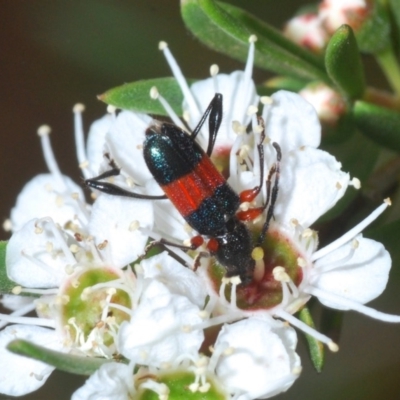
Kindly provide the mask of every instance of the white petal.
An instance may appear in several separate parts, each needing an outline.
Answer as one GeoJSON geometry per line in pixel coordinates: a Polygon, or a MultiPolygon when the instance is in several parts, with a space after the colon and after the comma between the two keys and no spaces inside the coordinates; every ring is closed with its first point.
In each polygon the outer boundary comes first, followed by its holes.
{"type": "Polygon", "coordinates": [[[108,363],[101,366],[85,383],[82,387],[75,391],[70,400],[107,400],[111,399],[116,400],[126,400],[130,398],[129,385],[133,386],[133,377],[131,369],[127,365],[119,363],[108,363]]]}
{"type": "Polygon", "coordinates": [[[145,132],[152,120],[148,115],[126,111],[122,111],[118,116],[115,122],[112,126],[106,138],[108,146],[110,150],[112,158],[116,161],[117,165],[130,175],[136,182],[142,185],[148,180],[153,177],[148,169],[143,157],[142,147],[145,139],[145,132]]]}
{"type": "Polygon", "coordinates": [[[9,278],[22,286],[33,288],[46,288],[57,287],[66,276],[65,269],[66,265],[69,264],[56,239],[51,231],[46,224],[40,224],[44,231],[41,233],[35,233],[35,225],[38,220],[31,220],[18,231],[12,235],[7,245],[6,258],[7,273],[9,278]],[[34,262],[23,254],[33,257],[38,262],[34,262]]]}
{"type": "Polygon", "coordinates": [[[204,306],[207,293],[202,280],[191,270],[185,267],[173,258],[169,256],[167,252],[163,252],[163,253],[142,261],[141,265],[144,271],[144,277],[149,278],[156,279],[165,284],[172,293],[187,296],[190,301],[200,307],[204,306]]]}
{"type": "MultiPolygon", "coordinates": [[[[312,285],[322,290],[335,295],[364,304],[374,299],[382,293],[386,286],[391,265],[391,259],[389,254],[385,249],[382,244],[373,240],[357,236],[358,246],[350,260],[345,259],[350,254],[352,245],[351,243],[344,245],[317,261],[315,265],[317,274],[315,278],[312,282],[312,285]],[[318,268],[328,267],[331,265],[337,265],[336,268],[318,274],[318,268]]],[[[324,304],[329,307],[343,310],[348,308],[328,300],[318,299],[324,304]]]]}
{"type": "Polygon", "coordinates": [[[135,311],[130,322],[124,322],[120,327],[118,340],[120,352],[129,359],[141,364],[159,367],[165,363],[171,363],[180,355],[198,351],[204,338],[203,332],[198,330],[186,331],[184,327],[200,323],[199,308],[192,303],[184,296],[172,295],[164,284],[153,280],[142,295],[142,299],[138,307],[135,311]]]}
{"type": "Polygon", "coordinates": [[[62,345],[55,331],[41,327],[36,326],[18,325],[13,325],[7,327],[0,332],[0,371],[3,371],[0,375],[0,393],[12,396],[20,396],[38,389],[44,384],[51,373],[55,368],[42,362],[14,354],[6,350],[5,346],[11,341],[17,339],[24,339],[47,348],[55,350],[62,350],[62,345]]]}
{"type": "MultiPolygon", "coordinates": [[[[234,120],[239,121],[242,125],[246,125],[250,122],[250,118],[247,114],[247,110],[250,105],[257,105],[258,99],[254,82],[251,79],[250,85],[244,86],[244,72],[240,71],[235,71],[229,75],[225,74],[219,74],[214,78],[210,78],[196,82],[191,86],[191,90],[202,112],[204,112],[213,98],[216,92],[223,94],[223,120],[217,136],[216,146],[225,145],[232,145],[237,133],[233,133],[232,124],[234,120]]],[[[193,115],[190,125],[193,130],[196,126],[201,116],[193,115]]],[[[202,132],[205,136],[202,140],[207,144],[208,136],[208,125],[206,123],[202,132]]],[[[185,102],[182,109],[186,110],[188,106],[185,102]]]]}
{"type": "Polygon", "coordinates": [[[328,153],[324,151],[307,147],[285,154],[281,164],[281,174],[279,184],[279,192],[274,214],[277,221],[282,222],[287,224],[292,218],[296,218],[303,227],[308,227],[327,211],[336,204],[338,200],[342,197],[346,190],[349,182],[349,174],[341,171],[341,164],[332,156],[328,153]]]}
{"type": "Polygon", "coordinates": [[[225,344],[233,349],[232,354],[222,356],[216,368],[217,375],[230,391],[244,392],[250,399],[270,397],[287,390],[293,383],[298,376],[300,368],[300,359],[295,352],[297,337],[295,331],[282,323],[273,324],[254,318],[250,318],[223,327],[218,337],[215,347],[225,344]]]}
{"type": "Polygon", "coordinates": [[[106,139],[106,135],[109,131],[112,123],[112,117],[110,114],[106,114],[100,119],[93,122],[90,128],[87,141],[87,149],[86,151],[90,169],[94,175],[98,174],[102,160],[103,162],[104,147],[106,139]]]}
{"type": "Polygon", "coordinates": [[[1,299],[0,302],[2,306],[9,309],[10,310],[14,311],[20,309],[20,308],[32,303],[33,299],[32,298],[27,296],[11,295],[4,294],[1,299]]]}
{"type": "Polygon", "coordinates": [[[108,241],[107,245],[103,251],[106,261],[111,262],[114,267],[123,267],[135,260],[143,253],[148,237],[137,228],[137,224],[143,228],[151,229],[153,225],[153,209],[151,201],[126,198],[116,196],[100,195],[92,207],[92,213],[88,228],[91,235],[95,237],[96,244],[100,244],[108,241]]]}
{"type": "Polygon", "coordinates": [[[303,146],[318,147],[320,143],[321,133],[320,123],[316,112],[313,106],[296,93],[281,90],[275,93],[271,96],[273,100],[272,105],[266,107],[267,112],[262,114],[265,121],[267,136],[280,145],[283,154],[303,146]]]}
{"type": "Polygon", "coordinates": [[[81,214],[76,200],[70,196],[74,193],[78,193],[80,201],[84,200],[84,195],[80,187],[76,184],[67,176],[63,176],[67,189],[65,192],[65,187],[60,187],[58,180],[54,178],[52,174],[40,174],[35,177],[26,184],[18,196],[15,207],[11,211],[11,217],[13,232],[21,229],[24,224],[33,218],[50,217],[62,226],[69,221],[75,220],[77,216],[81,214]]]}

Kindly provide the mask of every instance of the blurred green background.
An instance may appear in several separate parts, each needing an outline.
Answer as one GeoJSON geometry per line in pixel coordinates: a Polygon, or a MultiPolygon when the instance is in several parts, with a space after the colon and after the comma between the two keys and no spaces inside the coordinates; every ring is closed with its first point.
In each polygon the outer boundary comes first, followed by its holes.
{"type": "MultiPolygon", "coordinates": [[[[87,106],[84,116],[86,132],[92,121],[105,113],[105,106],[96,99],[96,95],[111,87],[135,80],[170,75],[167,65],[157,47],[160,39],[168,42],[187,78],[207,78],[210,64],[217,63],[222,73],[243,67],[241,64],[209,50],[199,43],[186,31],[180,18],[178,0],[83,0],[2,0],[0,4],[0,91],[2,99],[0,122],[2,143],[0,147],[1,219],[6,219],[18,193],[26,182],[37,173],[46,171],[36,131],[41,124],[47,123],[54,129],[51,138],[56,156],[62,171],[79,182],[80,176],[74,151],[72,109],[75,102],[82,102],[87,106]]],[[[290,390],[276,399],[317,400],[400,399],[400,326],[381,323],[351,312],[346,314],[340,342],[341,350],[336,354],[328,354],[323,374],[315,373],[308,359],[304,344],[300,338],[299,351],[302,355],[304,370],[302,375],[290,390]]],[[[285,0],[264,0],[242,1],[229,1],[246,9],[280,29],[305,1],[285,0]]],[[[84,380],[71,375],[55,372],[42,389],[21,398],[28,399],[69,399],[74,390],[82,384],[84,380]]],[[[385,293],[371,305],[383,311],[400,314],[400,265],[394,265],[390,282],[385,293]]],[[[370,83],[385,88],[385,81],[370,59],[368,63],[367,76],[370,83]]],[[[255,79],[259,82],[269,77],[265,72],[255,71],[255,79]]],[[[2,231],[1,238],[7,240],[8,234],[2,231]]]]}

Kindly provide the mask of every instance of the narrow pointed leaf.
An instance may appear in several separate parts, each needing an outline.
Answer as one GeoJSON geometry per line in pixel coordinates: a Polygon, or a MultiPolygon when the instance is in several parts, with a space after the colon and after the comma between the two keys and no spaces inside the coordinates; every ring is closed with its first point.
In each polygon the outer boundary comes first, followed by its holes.
{"type": "MultiPolygon", "coordinates": [[[[182,115],[182,111],[183,95],[177,82],[174,77],[160,78],[147,80],[143,80],[125,84],[111,89],[97,97],[106,103],[114,106],[118,108],[149,114],[153,114],[167,117],[167,113],[159,101],[150,98],[150,91],[153,86],[157,87],[158,91],[169,103],[173,109],[178,115],[182,115]]],[[[191,79],[189,83],[194,82],[191,79]]]]}
{"type": "Polygon", "coordinates": [[[308,80],[320,80],[329,83],[323,64],[318,58],[290,41],[279,32],[259,19],[240,9],[228,4],[211,0],[181,0],[181,11],[184,22],[194,35],[208,46],[217,51],[239,60],[246,61],[249,47],[248,38],[254,33],[257,37],[255,56],[255,64],[259,67],[281,74],[308,80]]]}
{"type": "MultiPolygon", "coordinates": [[[[306,339],[309,347],[310,356],[313,364],[317,372],[321,372],[323,368],[324,362],[324,347],[322,343],[311,336],[307,334],[305,334],[306,339]]],[[[310,327],[315,328],[315,325],[308,307],[303,307],[299,314],[299,319],[310,327]]]]}
{"type": "Polygon", "coordinates": [[[393,110],[391,110],[363,101],[357,101],[354,106],[353,113],[355,123],[361,132],[378,144],[386,147],[395,151],[400,151],[400,113],[393,110]]]}
{"type": "Polygon", "coordinates": [[[350,26],[346,25],[342,25],[334,34],[331,38],[328,44],[325,55],[325,61],[326,69],[331,79],[337,86],[340,92],[346,97],[353,99],[361,98],[365,90],[365,86],[364,73],[361,59],[356,40],[353,32],[350,26]]]}
{"type": "Polygon", "coordinates": [[[83,357],[75,355],[67,354],[48,349],[25,340],[19,339],[11,342],[7,345],[7,349],[14,353],[41,361],[53,366],[62,371],[82,375],[90,375],[96,371],[100,366],[113,360],[91,357],[83,357]]]}
{"type": "Polygon", "coordinates": [[[6,268],[6,252],[7,242],[5,241],[0,241],[0,295],[3,294],[7,294],[11,293],[12,290],[17,284],[9,279],[7,275],[6,268]]]}

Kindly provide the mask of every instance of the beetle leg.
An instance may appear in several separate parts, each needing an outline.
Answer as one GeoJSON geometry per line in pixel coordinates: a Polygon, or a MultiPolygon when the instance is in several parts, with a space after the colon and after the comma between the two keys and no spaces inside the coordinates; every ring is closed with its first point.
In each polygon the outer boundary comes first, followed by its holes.
{"type": "Polygon", "coordinates": [[[216,93],[203,115],[195,129],[193,131],[191,137],[194,141],[200,131],[207,117],[209,117],[209,140],[207,149],[206,154],[211,157],[218,131],[221,124],[223,112],[222,103],[222,94],[216,93]]]}

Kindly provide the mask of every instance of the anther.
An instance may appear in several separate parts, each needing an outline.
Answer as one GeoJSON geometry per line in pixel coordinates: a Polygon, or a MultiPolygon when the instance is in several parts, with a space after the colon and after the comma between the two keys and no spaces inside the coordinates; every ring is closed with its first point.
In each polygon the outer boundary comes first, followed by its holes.
{"type": "Polygon", "coordinates": [[[255,43],[258,39],[256,35],[252,34],[253,35],[250,35],[249,39],[249,43],[255,43]]]}
{"type": "Polygon", "coordinates": [[[305,259],[301,257],[298,257],[297,260],[297,265],[302,268],[306,267],[307,264],[305,259]]]}
{"type": "Polygon", "coordinates": [[[49,125],[43,125],[38,128],[37,133],[40,136],[46,136],[50,134],[51,133],[51,129],[49,125]]]}
{"type": "Polygon", "coordinates": [[[289,276],[286,272],[285,268],[281,266],[278,266],[274,268],[272,272],[273,272],[274,279],[279,282],[290,282],[290,280],[291,280],[289,276]]]}
{"type": "Polygon", "coordinates": [[[386,198],[385,200],[384,198],[384,203],[388,205],[389,206],[393,205],[392,204],[391,199],[390,198],[386,198]]]}
{"type": "Polygon", "coordinates": [[[342,187],[342,184],[339,182],[336,183],[336,187],[339,191],[342,187]]]}
{"type": "Polygon", "coordinates": [[[212,66],[211,64],[210,70],[210,74],[212,77],[216,76],[219,72],[219,66],[217,64],[213,64],[212,66]]]}
{"type": "Polygon", "coordinates": [[[138,229],[140,225],[139,221],[135,220],[136,221],[132,221],[129,226],[128,230],[132,232],[137,230],[138,229]]]}
{"type": "Polygon", "coordinates": [[[264,257],[264,251],[262,247],[256,246],[252,251],[251,256],[253,260],[258,261],[263,259],[264,257]]]}
{"type": "Polygon", "coordinates": [[[116,111],[117,109],[118,108],[112,105],[108,105],[107,108],[107,112],[110,114],[114,114],[116,111]]]}
{"type": "Polygon", "coordinates": [[[5,219],[3,223],[2,227],[3,225],[3,230],[6,232],[10,232],[12,229],[12,224],[10,219],[6,219],[6,221],[5,219]]]}
{"type": "Polygon", "coordinates": [[[359,189],[361,188],[361,182],[358,178],[354,177],[353,177],[349,184],[354,187],[354,188],[358,190],[359,189]]]}
{"type": "Polygon", "coordinates": [[[257,107],[254,105],[250,105],[247,110],[247,115],[250,116],[256,114],[258,111],[258,107],[257,107]]]}
{"type": "Polygon", "coordinates": [[[13,287],[12,291],[11,289],[12,294],[19,295],[22,291],[22,287],[20,286],[16,286],[14,287],[13,287]]]}
{"type": "Polygon", "coordinates": [[[83,113],[81,112],[85,111],[85,107],[84,104],[80,103],[78,103],[74,105],[73,110],[74,113],[83,113]]]}
{"type": "Polygon", "coordinates": [[[150,90],[150,97],[155,100],[158,99],[159,96],[159,92],[156,86],[153,86],[150,90]]]}
{"type": "Polygon", "coordinates": [[[339,350],[339,346],[335,343],[334,342],[330,342],[328,343],[327,344],[327,345],[330,351],[331,350],[333,352],[337,352],[339,350]]]}
{"type": "Polygon", "coordinates": [[[272,97],[268,96],[263,96],[260,98],[260,102],[265,105],[269,105],[273,104],[273,100],[272,97]]]}
{"type": "Polygon", "coordinates": [[[168,46],[167,42],[163,41],[160,41],[158,46],[159,50],[163,50],[168,47],[168,46]]]}

